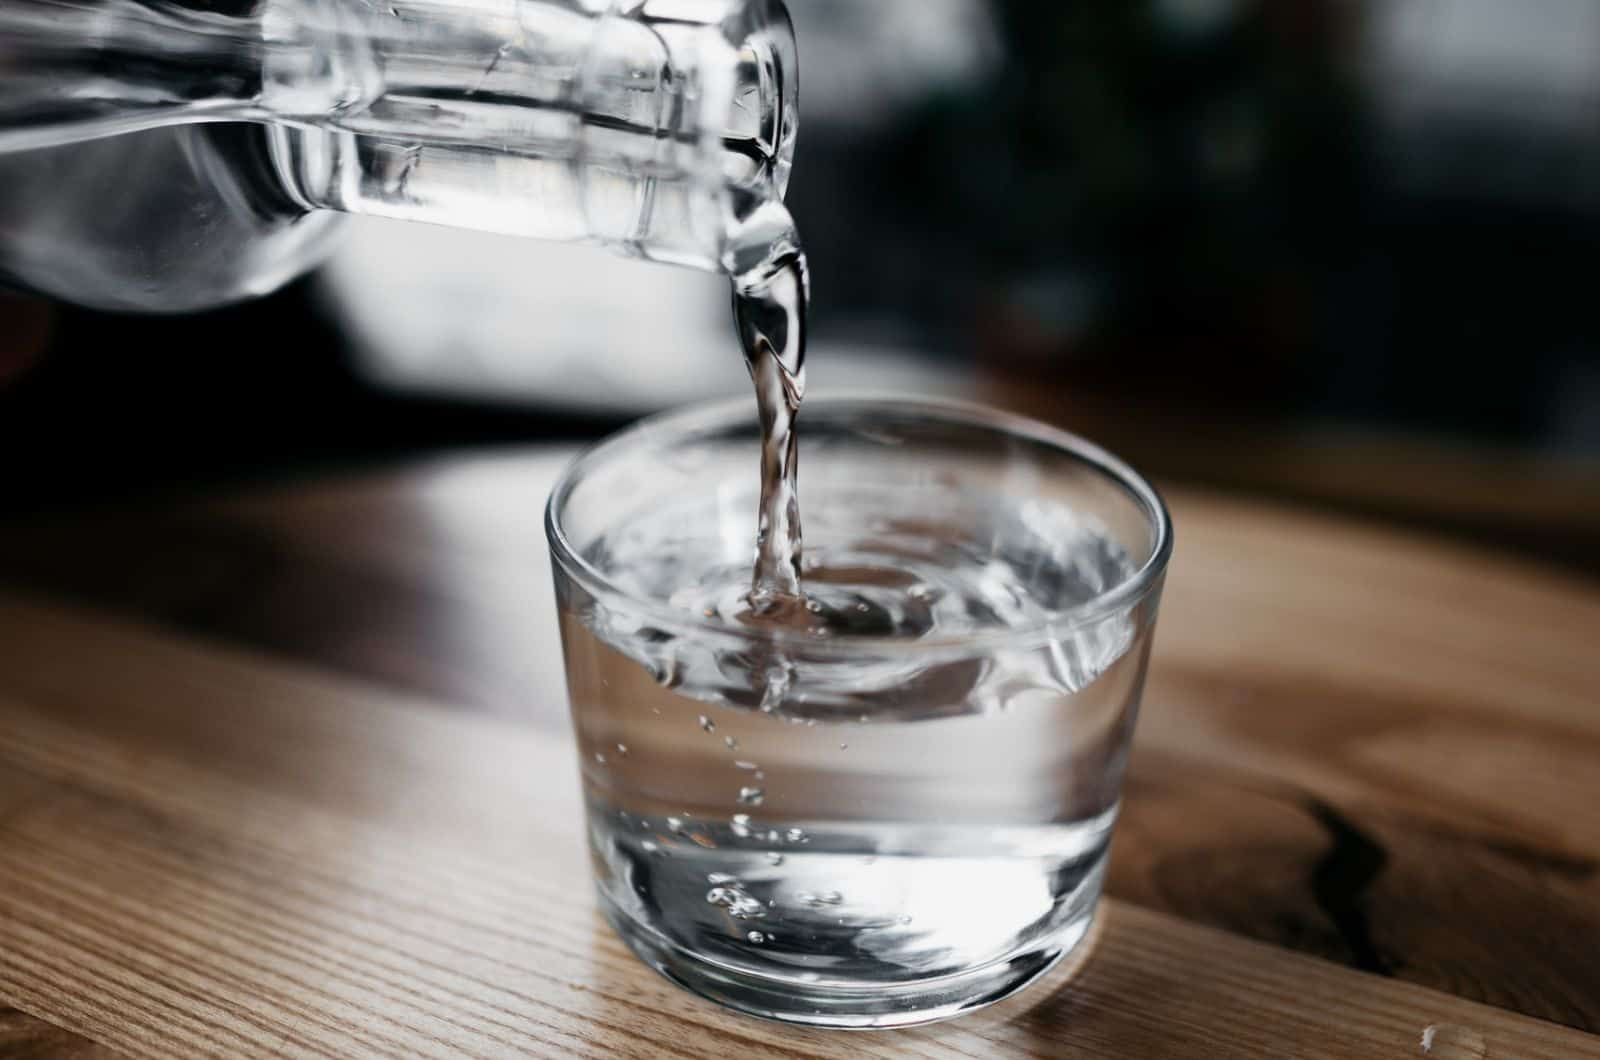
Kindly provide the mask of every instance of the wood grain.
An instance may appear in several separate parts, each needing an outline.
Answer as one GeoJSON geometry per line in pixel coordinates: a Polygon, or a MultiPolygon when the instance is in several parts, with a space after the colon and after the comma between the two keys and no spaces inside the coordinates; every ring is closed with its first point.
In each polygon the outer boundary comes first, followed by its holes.
{"type": "Polygon", "coordinates": [[[788,1029],[735,1017],[678,991],[633,960],[597,917],[586,878],[573,757],[559,736],[487,716],[461,714],[250,654],[186,642],[54,606],[11,600],[0,604],[0,628],[22,632],[0,658],[0,795],[12,809],[0,824],[0,991],[15,1006],[131,1055],[771,1056],[1358,1057],[1416,1054],[1426,1027],[1479,1036],[1498,1057],[1600,1057],[1600,1040],[1541,1021],[1348,969],[1111,901],[1094,954],[1070,981],[1063,975],[996,1009],[932,1029],[845,1036],[788,1029]]]}
{"type": "MultiPolygon", "coordinates": [[[[834,1038],[768,1028],[712,1011],[646,976],[594,919],[576,834],[567,723],[541,524],[543,496],[565,452],[456,460],[0,530],[0,752],[0,1001],[131,1053],[288,1051],[639,1054],[661,1037],[665,1054],[839,1049],[834,1038]],[[693,1011],[687,1027],[658,1028],[666,1012],[693,1011]],[[631,1021],[624,998],[655,1004],[631,1021]]],[[[1600,1028],[1600,654],[1600,589],[1531,565],[1362,524],[1190,492],[1173,493],[1179,537],[1111,870],[1104,942],[1082,978],[1054,995],[918,1035],[851,1037],[893,1055],[1264,1055],[1274,1033],[1282,1055],[1409,1055],[1431,1023],[1477,1029],[1498,1055],[1539,1055],[1538,1035],[1600,1028]],[[1297,1010],[1292,994],[1339,1001],[1297,1010]]],[[[1558,1035],[1562,1055],[1587,1055],[1592,1039],[1558,1035]]]]}

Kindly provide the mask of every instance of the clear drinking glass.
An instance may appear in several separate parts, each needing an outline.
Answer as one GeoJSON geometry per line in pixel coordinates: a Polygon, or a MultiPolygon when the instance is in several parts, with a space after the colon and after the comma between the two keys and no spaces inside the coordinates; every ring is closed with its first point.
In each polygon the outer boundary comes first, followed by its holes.
{"type": "Polygon", "coordinates": [[[810,398],[799,426],[806,593],[820,624],[800,627],[753,620],[740,613],[756,535],[758,427],[748,400],[654,418],[613,438],[576,460],[553,492],[548,517],[568,681],[580,752],[593,863],[603,908],[618,932],[645,961],[691,990],[755,1015],[824,1026],[875,1027],[926,1022],[997,1000],[1038,977],[1086,936],[1098,899],[1173,532],[1158,494],[1128,466],[1083,440],[1020,418],[963,405],[892,400],[810,398]]]}

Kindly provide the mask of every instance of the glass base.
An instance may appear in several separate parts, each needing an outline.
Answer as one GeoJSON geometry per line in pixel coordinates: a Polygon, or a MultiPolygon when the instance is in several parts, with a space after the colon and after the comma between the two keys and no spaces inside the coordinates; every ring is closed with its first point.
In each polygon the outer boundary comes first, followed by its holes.
{"type": "Polygon", "coordinates": [[[1087,913],[1024,951],[954,974],[903,983],[818,981],[753,973],[728,967],[687,950],[622,912],[601,892],[600,901],[607,920],[637,956],[677,985],[741,1013],[781,1022],[836,1029],[882,1029],[912,1026],[943,1020],[1003,1000],[1042,977],[1082,943],[1094,918],[1087,913]]]}

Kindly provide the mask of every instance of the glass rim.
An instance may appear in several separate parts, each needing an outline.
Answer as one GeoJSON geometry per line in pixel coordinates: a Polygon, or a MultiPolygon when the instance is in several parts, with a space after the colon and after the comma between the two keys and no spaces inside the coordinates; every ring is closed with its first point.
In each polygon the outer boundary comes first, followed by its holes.
{"type": "MultiPolygon", "coordinates": [[[[1158,491],[1132,467],[1099,446],[1079,436],[1032,419],[972,402],[941,398],[911,398],[866,392],[807,396],[800,417],[803,432],[806,413],[820,409],[919,414],[932,421],[975,427],[1039,443],[1080,461],[1126,491],[1142,509],[1156,536],[1148,557],[1130,576],[1090,599],[1020,626],[949,634],[918,639],[880,635],[820,639],[795,630],[734,627],[622,589],[571,546],[559,514],[579,483],[604,462],[650,438],[680,438],[755,419],[752,398],[742,397],[698,404],[654,414],[589,446],[568,463],[555,484],[546,505],[545,528],[553,559],[563,571],[596,599],[669,630],[745,642],[794,646],[808,658],[909,653],[921,654],[1052,639],[1138,605],[1160,582],[1172,554],[1174,535],[1170,514],[1158,491]]],[[[802,499],[805,470],[801,465],[802,499]]]]}

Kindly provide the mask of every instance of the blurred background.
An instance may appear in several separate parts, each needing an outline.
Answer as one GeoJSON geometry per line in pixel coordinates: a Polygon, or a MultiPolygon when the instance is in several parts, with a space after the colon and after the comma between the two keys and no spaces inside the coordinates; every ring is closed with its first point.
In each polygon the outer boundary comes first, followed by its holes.
{"type": "MultiPolygon", "coordinates": [[[[1084,4],[1059,0],[791,0],[802,51],[802,130],[789,200],[811,250],[814,299],[812,386],[955,394],[1012,407],[1098,439],[1157,477],[1371,515],[1521,552],[1570,569],[1600,572],[1600,5],[1588,0],[1176,0],[1084,4]]],[[[187,318],[118,317],[0,293],[0,512],[20,520],[243,483],[391,463],[398,457],[595,436],[659,407],[746,390],[721,278],[618,260],[597,251],[364,219],[321,271],[266,300],[187,318]]]]}

